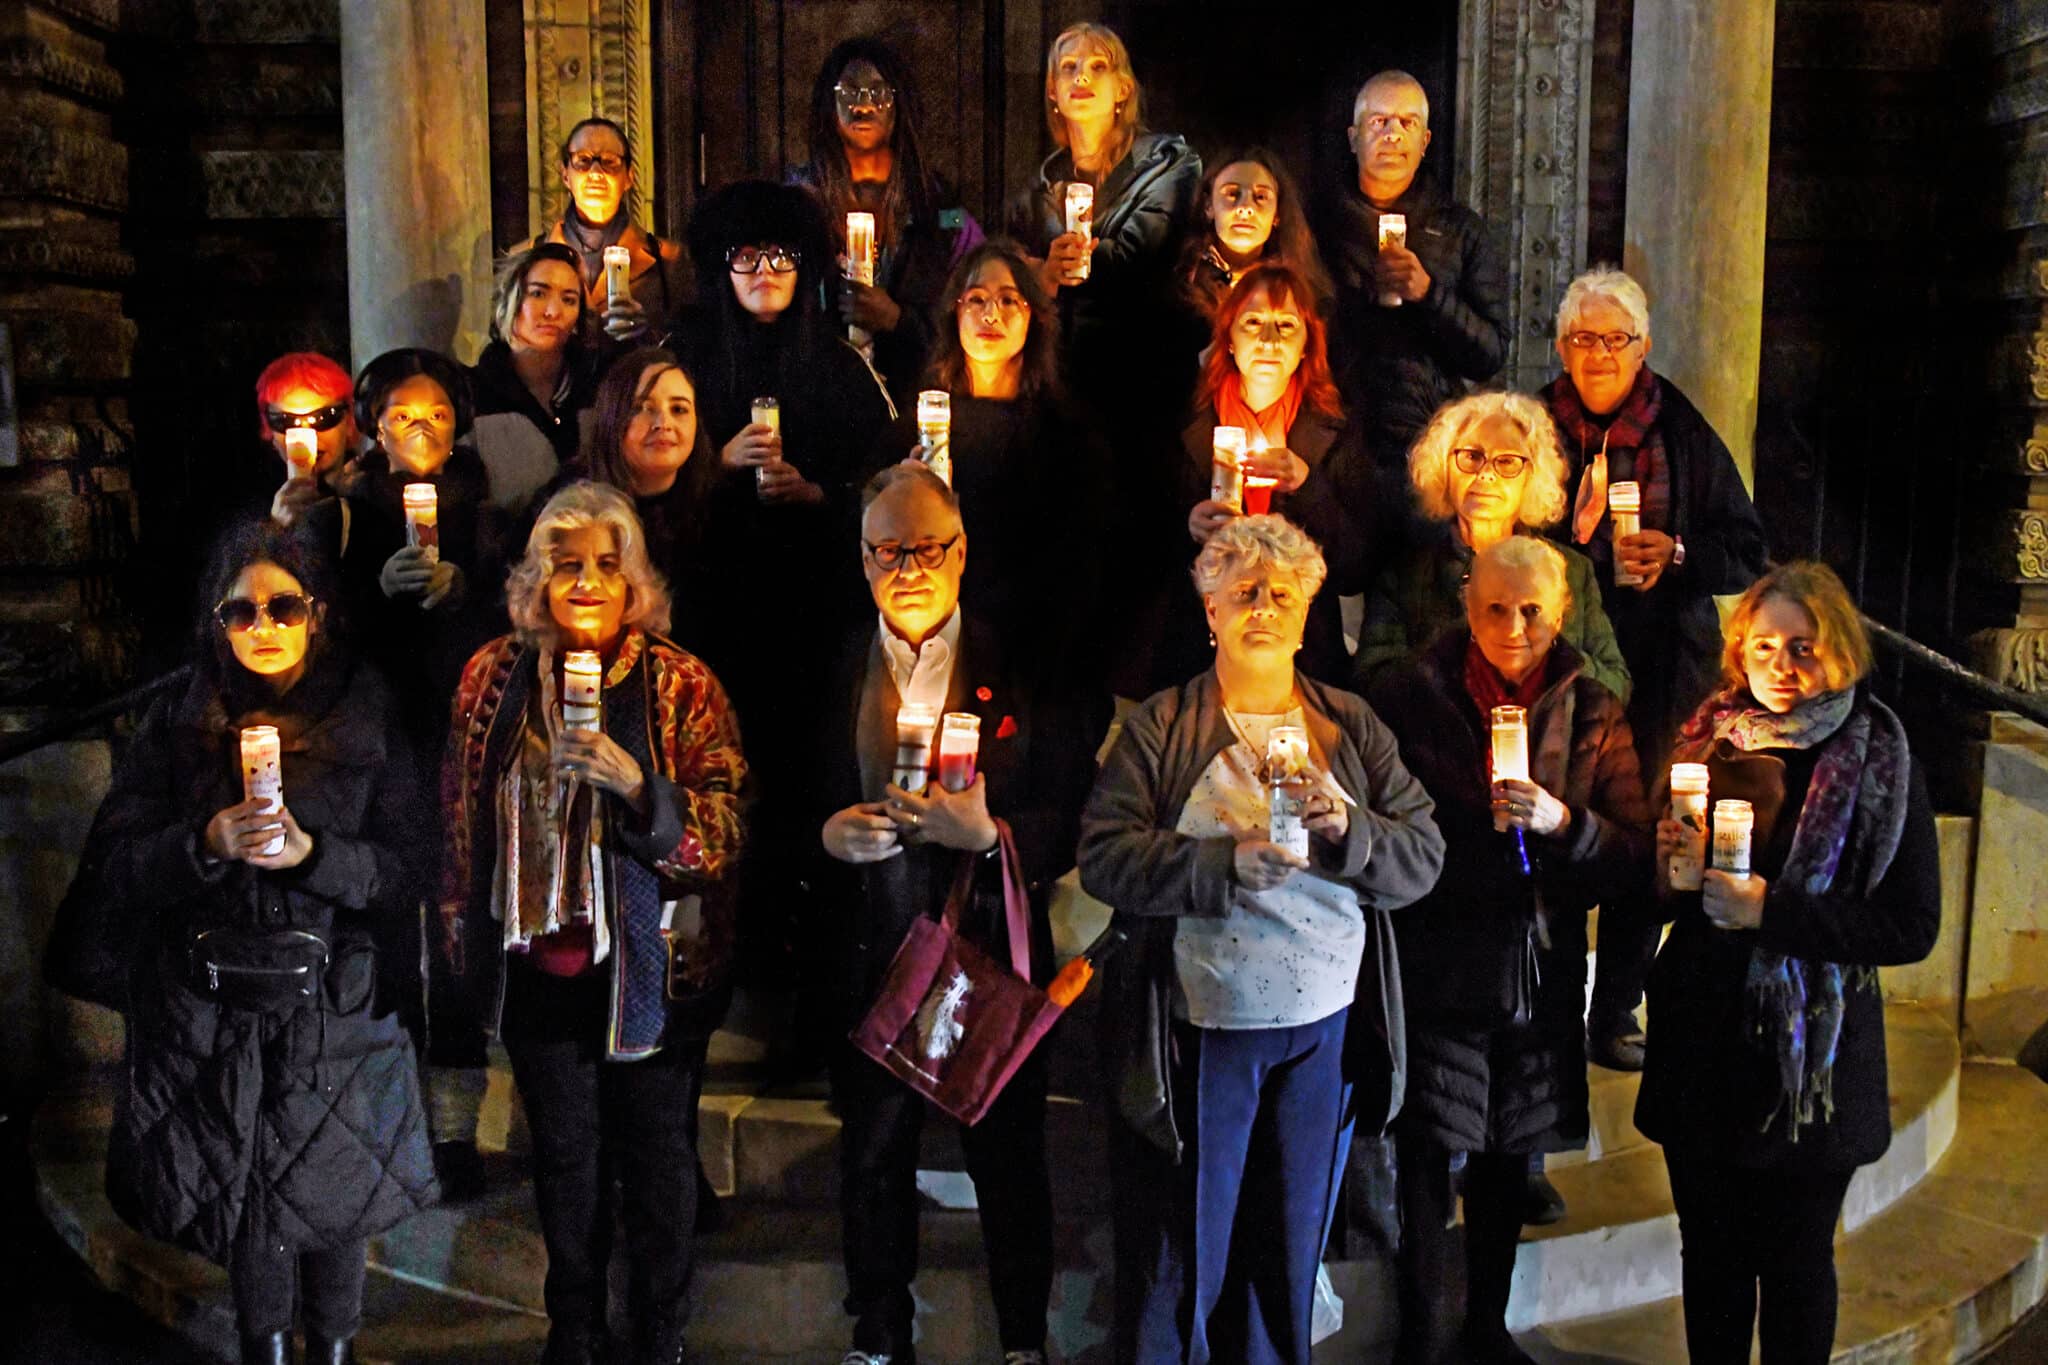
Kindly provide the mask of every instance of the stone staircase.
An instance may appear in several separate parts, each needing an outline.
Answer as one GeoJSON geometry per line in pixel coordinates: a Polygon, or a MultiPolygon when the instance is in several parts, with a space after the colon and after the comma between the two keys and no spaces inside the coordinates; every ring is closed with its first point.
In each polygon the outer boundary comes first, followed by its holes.
{"type": "MultiPolygon", "coordinates": [[[[2048,1087],[2013,1065],[1962,1060],[1951,1020],[1937,1011],[1898,1001],[1887,1007],[1894,1135],[1891,1150],[1852,1183],[1840,1246],[1842,1312],[1835,1359],[1854,1362],[1966,1360],[1997,1340],[2048,1289],[2048,1165],[2036,1156],[2048,1134],[2048,1087]]],[[[726,1226],[702,1238],[692,1341],[704,1365],[834,1360],[846,1344],[835,1198],[837,1129],[820,1081],[775,1079],[756,1040],[773,1028],[742,1016],[715,1041],[701,1113],[703,1167],[725,1202],[726,1226]]],[[[1633,1129],[1636,1076],[1592,1070],[1589,1150],[1553,1158],[1551,1176],[1571,1205],[1565,1222],[1528,1232],[1518,1259],[1509,1323],[1543,1361],[1673,1362],[1685,1359],[1678,1301],[1678,1236],[1660,1151],[1633,1129]]],[[[490,1171],[490,1193],[476,1204],[428,1211],[373,1243],[365,1359],[432,1362],[530,1360],[546,1331],[540,1289],[545,1260],[524,1175],[526,1135],[508,1069],[492,1070],[480,1135],[490,1171]]],[[[33,1138],[42,1202],[54,1225],[106,1283],[224,1358],[234,1349],[225,1275],[206,1262],[146,1240],[118,1223],[100,1189],[114,1075],[101,1070],[43,1109],[33,1138]]],[[[1099,1109],[1074,1097],[1094,1093],[1092,999],[1085,999],[1053,1038],[1049,1145],[1054,1165],[1058,1264],[1050,1331],[1055,1360],[1106,1361],[1111,1282],[1104,1137],[1099,1109]]],[[[999,1359],[973,1200],[949,1122],[927,1124],[919,1183],[926,1200],[919,1296],[920,1358],[931,1365],[999,1359]]],[[[1343,1331],[1317,1349],[1318,1363],[1383,1359],[1394,1323],[1391,1268],[1378,1260],[1331,1265],[1346,1310],[1343,1331]]],[[[1094,909],[1067,899],[1057,936],[1067,949],[1092,937],[1094,909]]]]}

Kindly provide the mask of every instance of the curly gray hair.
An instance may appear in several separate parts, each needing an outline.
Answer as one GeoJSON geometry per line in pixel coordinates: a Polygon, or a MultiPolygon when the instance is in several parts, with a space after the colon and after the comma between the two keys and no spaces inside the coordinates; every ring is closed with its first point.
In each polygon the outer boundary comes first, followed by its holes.
{"type": "Polygon", "coordinates": [[[554,644],[558,629],[547,603],[547,585],[553,569],[549,555],[557,538],[566,531],[595,527],[607,528],[614,536],[629,591],[623,624],[662,634],[670,628],[671,592],[648,556],[645,533],[629,499],[619,489],[583,480],[569,485],[553,495],[541,510],[528,537],[523,558],[509,573],[506,584],[507,609],[517,638],[534,647],[554,644]]]}
{"type": "Polygon", "coordinates": [[[1464,591],[1469,609],[1472,587],[1482,566],[1532,575],[1538,580],[1548,605],[1555,608],[1551,620],[1560,621],[1569,613],[1572,603],[1567,562],[1558,548],[1542,538],[1518,533],[1475,553],[1464,591]]]}
{"type": "Polygon", "coordinates": [[[1274,570],[1294,574],[1308,598],[1313,598],[1327,577],[1327,564],[1315,540],[1278,514],[1234,518],[1215,531],[1201,549],[1191,570],[1195,590],[1205,598],[1219,589],[1230,577],[1265,564],[1274,570]]]}
{"type": "Polygon", "coordinates": [[[1572,280],[1566,288],[1557,313],[1555,335],[1559,341],[1576,328],[1580,312],[1588,302],[1604,298],[1614,303],[1627,314],[1637,335],[1647,339],[1650,335],[1650,317],[1647,296],[1640,283],[1624,271],[1612,266],[1597,265],[1572,280]]]}
{"type": "Polygon", "coordinates": [[[1430,522],[1447,522],[1457,515],[1448,495],[1451,454],[1459,438],[1481,420],[1496,415],[1505,417],[1521,431],[1530,462],[1517,521],[1522,526],[1540,528],[1554,524],[1564,516],[1567,507],[1566,488],[1569,475],[1552,418],[1540,400],[1515,392],[1489,392],[1470,395],[1440,407],[1411,449],[1407,466],[1419,513],[1430,522]]]}

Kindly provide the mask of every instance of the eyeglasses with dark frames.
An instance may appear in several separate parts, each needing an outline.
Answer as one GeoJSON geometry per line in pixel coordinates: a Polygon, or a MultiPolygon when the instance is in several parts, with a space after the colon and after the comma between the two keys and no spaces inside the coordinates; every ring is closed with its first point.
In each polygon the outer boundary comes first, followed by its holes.
{"type": "Polygon", "coordinates": [[[274,433],[296,428],[306,428],[318,431],[326,431],[337,427],[348,415],[350,404],[348,400],[342,400],[309,412],[295,413],[272,407],[265,407],[265,422],[274,433]]]}
{"type": "Polygon", "coordinates": [[[884,542],[879,545],[863,541],[864,549],[878,567],[885,571],[895,571],[901,568],[907,560],[912,560],[924,570],[935,570],[942,566],[951,550],[961,538],[960,534],[945,541],[924,540],[908,546],[895,542],[884,542]]]}
{"type": "Polygon", "coordinates": [[[1529,456],[1517,453],[1502,453],[1490,455],[1484,450],[1474,447],[1463,447],[1452,450],[1452,457],[1458,469],[1463,473],[1475,475],[1490,466],[1502,481],[1511,481],[1522,476],[1530,463],[1529,456]]]}
{"type": "Polygon", "coordinates": [[[765,268],[771,273],[780,275],[794,272],[800,267],[801,255],[796,249],[770,244],[763,246],[742,245],[730,248],[726,253],[725,258],[729,271],[736,274],[755,274],[765,268]]]}
{"type": "Polygon", "coordinates": [[[630,163],[628,159],[612,153],[594,153],[581,152],[570,155],[567,165],[575,173],[586,174],[596,171],[615,178],[621,175],[630,163]]]}
{"type": "Polygon", "coordinates": [[[1576,331],[1566,335],[1566,343],[1572,348],[1581,352],[1590,352],[1596,347],[1609,354],[1618,353],[1641,338],[1639,334],[1618,331],[1603,333],[1587,331],[1576,331]]]}
{"type": "Polygon", "coordinates": [[[290,629],[306,624],[311,614],[314,599],[300,593],[287,592],[275,594],[261,602],[246,598],[227,598],[214,607],[214,616],[223,629],[232,633],[244,633],[254,628],[260,616],[267,617],[276,627],[290,629]]]}

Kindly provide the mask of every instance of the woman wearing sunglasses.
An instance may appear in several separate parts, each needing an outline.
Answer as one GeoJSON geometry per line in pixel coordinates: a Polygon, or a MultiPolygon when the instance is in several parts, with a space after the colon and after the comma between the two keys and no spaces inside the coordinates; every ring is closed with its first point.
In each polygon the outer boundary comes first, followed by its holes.
{"type": "Polygon", "coordinates": [[[413,1051],[375,967],[421,876],[416,770],[384,682],[333,638],[334,588],[321,557],[285,528],[258,521],[235,528],[216,550],[205,577],[191,684],[156,703],[123,753],[84,850],[73,900],[95,906],[125,971],[128,1055],[109,1151],[108,1189],[124,1218],[145,1233],[201,1252],[228,1269],[245,1362],[289,1362],[295,1302],[311,1362],[346,1363],[361,1314],[366,1241],[434,1200],[433,1175],[413,1051]],[[252,726],[276,728],[281,805],[245,798],[243,745],[252,726]]]}
{"type": "Polygon", "coordinates": [[[803,785],[810,771],[804,727],[781,722],[813,712],[817,680],[853,616],[860,582],[845,551],[863,465],[895,411],[884,386],[822,302],[836,271],[823,213],[801,188],[742,180],[700,202],[688,238],[704,294],[680,337],[678,352],[696,383],[697,416],[720,466],[710,521],[709,554],[721,568],[722,584],[677,583],[678,596],[703,598],[710,610],[704,648],[728,687],[749,737],[749,760],[759,779],[759,802],[753,809],[741,924],[772,943],[786,931],[782,916],[795,899],[794,869],[815,845],[816,829],[806,829],[803,785]],[[757,397],[778,402],[773,424],[755,419],[757,397]]]}
{"type": "MultiPolygon", "coordinates": [[[[294,352],[279,356],[263,369],[255,384],[259,437],[275,456],[283,475],[268,503],[271,518],[290,527],[317,506],[337,496],[336,482],[347,462],[357,453],[358,435],[352,411],[352,383],[347,371],[327,356],[311,352],[294,352]],[[294,459],[291,441],[287,434],[296,429],[310,434],[314,450],[310,468],[294,459]]],[[[328,502],[338,517],[339,502],[328,502]]],[[[340,536],[346,525],[332,534],[340,536]]]]}
{"type": "MultiPolygon", "coordinates": [[[[1441,407],[1408,453],[1412,516],[1402,557],[1379,574],[1368,594],[1353,674],[1360,689],[1383,668],[1421,655],[1440,633],[1464,623],[1463,588],[1475,552],[1523,530],[1538,531],[1559,521],[1566,513],[1565,468],[1553,422],[1540,402],[1520,393],[1475,393],[1441,407]]],[[[1625,702],[1630,692],[1630,676],[1600,598],[1591,563],[1583,555],[1564,549],[1571,606],[1562,620],[1561,638],[1582,656],[1585,673],[1625,702]]]]}
{"type": "Polygon", "coordinates": [[[609,119],[591,116],[573,126],[559,151],[559,172],[567,195],[562,218],[528,245],[562,244],[576,252],[586,302],[580,325],[584,339],[627,342],[659,334],[686,303],[690,290],[688,266],[679,243],[657,237],[630,222],[628,199],[635,184],[634,158],[623,128],[609,119]],[[623,247],[629,254],[630,297],[611,298],[605,280],[602,254],[607,247],[623,247]]]}
{"type": "Polygon", "coordinates": [[[982,229],[954,192],[925,162],[910,72],[892,48],[874,38],[856,37],[842,42],[829,53],[812,83],[809,161],[789,178],[816,194],[841,252],[845,251],[844,229],[848,212],[869,212],[875,219],[876,272],[873,284],[840,279],[836,304],[842,321],[873,336],[873,357],[900,407],[911,403],[936,337],[934,313],[951,267],[983,238],[982,229]]]}

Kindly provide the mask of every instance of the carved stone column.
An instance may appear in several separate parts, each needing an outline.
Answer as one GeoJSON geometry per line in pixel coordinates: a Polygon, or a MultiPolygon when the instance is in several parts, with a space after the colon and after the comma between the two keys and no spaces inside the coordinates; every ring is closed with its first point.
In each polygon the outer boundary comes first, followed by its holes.
{"type": "Polygon", "coordinates": [[[1624,266],[1649,293],[1656,330],[1655,367],[1685,391],[1723,438],[1747,479],[1753,470],[1760,357],[1775,7],[1773,0],[1723,0],[1711,6],[1674,3],[1638,3],[1633,31],[1624,266]]]}
{"type": "Polygon", "coordinates": [[[395,345],[428,346],[470,361],[487,339],[492,262],[484,0],[409,0],[405,3],[349,3],[342,6],[341,52],[351,341],[357,366],[395,345]]]}
{"type": "Polygon", "coordinates": [[[1553,345],[1555,309],[1565,286],[1582,265],[1585,252],[1590,67],[1593,53],[1594,0],[1461,0],[1457,68],[1459,150],[1455,176],[1455,196],[1487,219],[1506,247],[1512,316],[1511,349],[1499,383],[1528,391],[1548,381],[1558,370],[1553,345]]]}
{"type": "Polygon", "coordinates": [[[656,139],[651,79],[649,0],[526,0],[529,232],[536,234],[560,215],[563,198],[558,172],[558,151],[568,130],[586,117],[602,116],[622,125],[635,152],[635,183],[625,206],[632,222],[648,225],[655,198],[656,139]]]}

